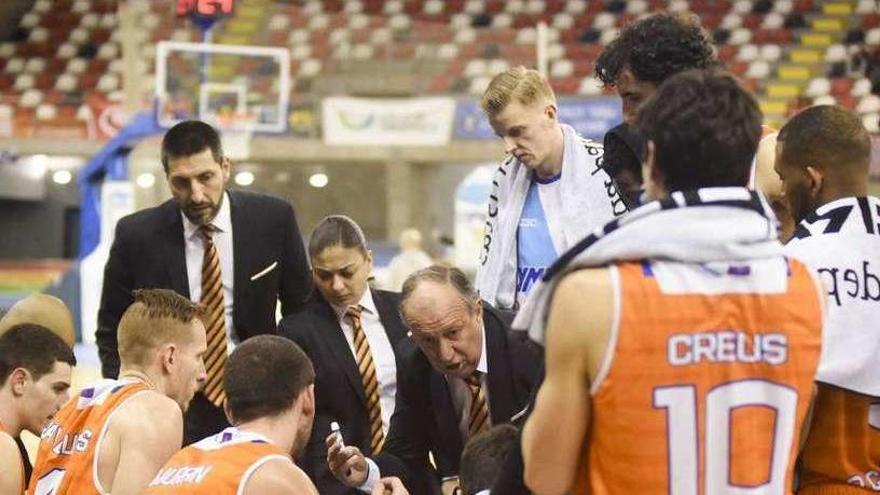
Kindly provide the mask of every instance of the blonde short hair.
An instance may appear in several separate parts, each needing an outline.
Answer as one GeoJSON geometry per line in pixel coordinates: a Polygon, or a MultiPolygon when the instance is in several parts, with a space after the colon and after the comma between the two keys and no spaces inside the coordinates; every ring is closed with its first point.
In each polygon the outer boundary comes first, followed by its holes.
{"type": "Polygon", "coordinates": [[[140,289],[133,292],[134,300],[121,317],[118,327],[118,347],[120,359],[123,365],[147,366],[155,350],[168,343],[182,344],[191,341],[191,336],[180,330],[196,319],[202,320],[205,314],[204,307],[195,303],[171,290],[165,289],[140,289]]]}
{"type": "Polygon", "coordinates": [[[491,81],[487,89],[481,98],[480,105],[483,111],[490,116],[494,116],[504,110],[512,100],[524,105],[529,105],[541,99],[556,103],[555,95],[547,79],[536,70],[527,68],[523,66],[518,66],[509,69],[495,76],[491,81]]]}

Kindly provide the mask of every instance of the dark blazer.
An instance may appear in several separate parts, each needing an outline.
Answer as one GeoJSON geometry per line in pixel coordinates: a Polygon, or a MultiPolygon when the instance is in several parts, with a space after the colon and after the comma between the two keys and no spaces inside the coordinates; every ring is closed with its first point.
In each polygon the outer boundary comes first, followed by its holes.
{"type": "MultiPolygon", "coordinates": [[[[464,447],[459,428],[459,418],[454,408],[448,383],[444,375],[432,368],[426,357],[409,338],[401,342],[400,354],[406,374],[399,373],[396,406],[383,452],[373,457],[383,476],[395,475],[403,478],[411,493],[431,494],[437,482],[428,468],[428,451],[432,451],[436,465],[436,474],[442,477],[458,475],[460,458],[464,447]]],[[[523,332],[510,332],[509,319],[484,301],[483,319],[485,330],[488,367],[488,395],[491,420],[493,424],[507,423],[524,410],[533,391],[539,384],[541,357],[539,348],[527,338],[523,332]]]]}
{"type": "MultiPolygon", "coordinates": [[[[314,292],[308,303],[299,311],[285,317],[279,324],[279,334],[296,342],[312,360],[316,372],[315,385],[316,412],[310,441],[298,464],[314,482],[322,495],[355,494],[362,493],[337,481],[327,466],[327,452],[325,441],[332,421],[339,421],[345,443],[357,447],[368,456],[373,454],[370,448],[370,428],[365,393],[356,362],[334,311],[318,291],[314,292]]],[[[408,335],[398,312],[399,293],[370,289],[380,319],[393,349],[397,349],[397,344],[408,335]]]]}
{"type": "MultiPolygon", "coordinates": [[[[311,275],[303,243],[292,206],[287,202],[278,198],[251,192],[228,190],[233,233],[234,291],[233,321],[237,337],[242,341],[257,334],[275,333],[276,299],[280,299],[283,315],[302,307],[311,290],[311,275]],[[255,280],[250,279],[274,264],[278,265],[255,280]]],[[[115,237],[105,269],[102,295],[96,336],[104,377],[116,377],[120,369],[117,345],[117,326],[122,314],[133,301],[132,290],[140,288],[170,288],[190,298],[184,247],[183,222],[179,208],[173,199],[156,207],[145,209],[125,217],[118,222],[115,237]]],[[[220,430],[225,425],[225,415],[198,393],[186,415],[187,444],[220,430]]]]}

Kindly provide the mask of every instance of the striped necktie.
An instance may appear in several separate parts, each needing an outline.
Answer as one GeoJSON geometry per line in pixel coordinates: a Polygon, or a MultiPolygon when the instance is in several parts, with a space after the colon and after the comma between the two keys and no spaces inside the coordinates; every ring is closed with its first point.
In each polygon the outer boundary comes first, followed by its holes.
{"type": "Polygon", "coordinates": [[[225,326],[225,308],[219,256],[216,246],[213,241],[213,233],[216,227],[209,225],[202,226],[200,230],[204,243],[204,254],[202,272],[202,281],[201,304],[205,307],[206,313],[205,319],[207,350],[205,357],[205,364],[207,377],[203,391],[204,395],[217,407],[222,407],[226,396],[223,387],[223,376],[227,358],[227,338],[225,326]]]}
{"type": "Polygon", "coordinates": [[[489,413],[488,406],[481,382],[480,377],[481,373],[477,370],[465,380],[470,390],[472,398],[470,412],[468,434],[468,439],[477,434],[486,430],[489,428],[489,413]]]}
{"type": "Polygon", "coordinates": [[[348,308],[346,312],[352,323],[354,345],[356,362],[363,384],[367,405],[367,409],[371,431],[370,441],[371,453],[379,453],[384,443],[384,436],[382,425],[381,409],[378,382],[375,367],[370,348],[363,329],[361,319],[362,307],[359,305],[348,308]]]}

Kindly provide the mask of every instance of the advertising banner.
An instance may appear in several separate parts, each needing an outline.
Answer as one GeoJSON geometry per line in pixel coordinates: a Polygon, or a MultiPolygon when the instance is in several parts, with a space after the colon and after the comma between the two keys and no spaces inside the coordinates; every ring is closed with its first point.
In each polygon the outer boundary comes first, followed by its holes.
{"type": "MultiPolygon", "coordinates": [[[[605,97],[590,99],[558,99],[560,122],[570,125],[576,129],[581,135],[601,142],[606,131],[612,127],[622,122],[621,104],[617,97],[605,97]]],[[[495,134],[476,100],[464,99],[457,101],[454,128],[454,135],[455,139],[472,140],[497,139],[495,134]]]]}
{"type": "Polygon", "coordinates": [[[323,100],[322,115],[324,142],[329,145],[392,146],[420,145],[425,146],[441,146],[449,143],[456,100],[444,97],[432,98],[383,99],[372,99],[341,97],[330,97],[323,100]]]}

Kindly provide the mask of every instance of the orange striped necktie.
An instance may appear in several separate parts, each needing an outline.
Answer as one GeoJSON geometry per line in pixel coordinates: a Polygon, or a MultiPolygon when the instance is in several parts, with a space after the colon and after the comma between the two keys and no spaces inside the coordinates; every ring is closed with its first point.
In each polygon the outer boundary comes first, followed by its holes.
{"type": "Polygon", "coordinates": [[[206,313],[205,319],[207,350],[205,357],[205,364],[207,377],[203,390],[204,395],[217,407],[222,407],[226,397],[223,387],[223,376],[227,359],[227,338],[225,326],[225,308],[219,256],[216,246],[213,241],[213,234],[217,229],[212,225],[208,224],[199,228],[204,242],[204,254],[202,270],[202,281],[201,304],[205,307],[206,313]]]}
{"type": "Polygon", "coordinates": [[[481,373],[477,370],[465,380],[470,390],[472,399],[470,411],[468,434],[468,439],[479,433],[485,431],[489,428],[490,422],[488,406],[481,382],[480,377],[481,373]]]}
{"type": "Polygon", "coordinates": [[[379,392],[379,386],[372,354],[362,326],[361,316],[363,307],[359,305],[349,307],[345,314],[350,318],[352,324],[356,363],[361,377],[365,393],[367,410],[371,429],[370,444],[372,454],[376,454],[381,450],[384,443],[384,433],[382,427],[381,406],[379,392]]]}

